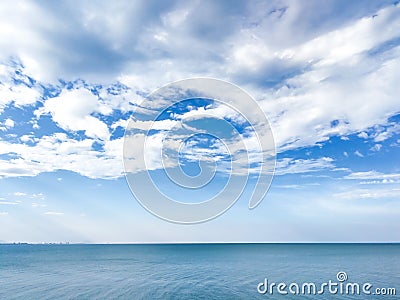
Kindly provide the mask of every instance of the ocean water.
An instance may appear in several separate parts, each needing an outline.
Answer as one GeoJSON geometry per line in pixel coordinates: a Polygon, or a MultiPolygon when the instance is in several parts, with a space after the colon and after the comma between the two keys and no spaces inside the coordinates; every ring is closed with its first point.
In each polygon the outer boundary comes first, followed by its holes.
{"type": "Polygon", "coordinates": [[[184,245],[0,245],[0,299],[400,299],[400,244],[186,244],[184,245]],[[347,280],[342,282],[372,283],[371,293],[377,288],[395,288],[397,295],[367,295],[333,294],[326,291],[322,294],[282,295],[272,288],[273,293],[260,294],[256,287],[267,278],[268,282],[292,284],[296,283],[300,286],[305,282],[321,284],[330,280],[339,284],[337,272],[346,272],[347,280]]]}

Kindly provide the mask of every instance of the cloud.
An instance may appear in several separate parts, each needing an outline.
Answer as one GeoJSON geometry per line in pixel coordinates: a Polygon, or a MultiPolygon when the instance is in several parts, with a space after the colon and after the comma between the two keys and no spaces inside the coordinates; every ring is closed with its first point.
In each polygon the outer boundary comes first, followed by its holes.
{"type": "Polygon", "coordinates": [[[375,144],[374,146],[370,148],[370,150],[375,151],[376,151],[376,152],[381,150],[382,146],[382,144],[375,144]]]}
{"type": "Polygon", "coordinates": [[[12,119],[9,118],[4,121],[4,125],[9,128],[10,128],[14,127],[15,123],[12,119]]]}
{"type": "Polygon", "coordinates": [[[18,205],[19,203],[20,202],[6,201],[0,200],[0,205],[18,205]]]}
{"type": "Polygon", "coordinates": [[[50,136],[44,136],[38,140],[38,142],[32,146],[24,144],[16,144],[5,142],[0,140],[0,154],[15,153],[17,158],[0,160],[0,177],[34,176],[44,172],[51,172],[59,170],[69,170],[91,178],[114,178],[122,176],[122,138],[105,142],[103,151],[96,151],[92,147],[95,140],[91,139],[86,139],[79,141],[73,139],[62,133],[56,133],[50,136]]]}
{"type": "MultiPolygon", "coordinates": [[[[76,3],[62,2],[58,4],[22,1],[17,3],[5,3],[0,10],[0,59],[3,63],[0,69],[0,114],[11,105],[25,109],[30,106],[34,107],[38,120],[31,119],[33,128],[38,131],[40,118],[48,114],[54,123],[66,132],[67,136],[61,140],[52,131],[36,137],[27,132],[19,137],[21,144],[2,138],[0,148],[4,154],[15,153],[19,156],[10,160],[0,160],[1,176],[30,176],[61,169],[74,171],[93,178],[114,178],[122,175],[120,162],[122,139],[110,139],[118,127],[126,126],[126,116],[118,120],[121,115],[132,111],[132,103],[138,104],[148,92],[169,81],[191,76],[208,76],[226,79],[246,88],[259,102],[271,122],[278,152],[312,146],[328,140],[333,136],[345,137],[355,133],[364,138],[373,138],[376,143],[381,143],[398,133],[398,126],[389,122],[389,118],[400,111],[398,83],[400,79],[399,4],[370,1],[361,3],[329,1],[323,4],[318,1],[311,1],[306,4],[296,1],[240,3],[234,6],[227,2],[188,2],[174,1],[162,4],[153,1],[139,2],[119,1],[114,6],[105,0],[95,4],[87,2],[76,3]],[[56,90],[60,93],[52,96],[48,90],[56,90]],[[73,148],[80,149],[82,153],[72,152],[73,148]],[[95,142],[100,144],[100,150],[94,147],[95,142]],[[61,150],[62,157],[53,154],[61,150]],[[82,131],[86,136],[77,138],[82,131]]],[[[333,162],[316,160],[281,161],[283,168],[294,171],[332,168],[333,162]]],[[[165,121],[155,124],[161,128],[167,125],[165,121]]],[[[144,128],[149,124],[137,123],[144,128]]],[[[154,149],[158,141],[154,136],[154,149]]]]}
{"type": "Polygon", "coordinates": [[[65,215],[64,214],[63,212],[59,212],[47,211],[49,212],[45,212],[44,215],[59,216],[65,215]]]}
{"type": "Polygon", "coordinates": [[[0,131],[6,131],[11,128],[14,127],[15,123],[12,119],[8,118],[3,122],[3,126],[0,126],[0,131]]]}
{"type": "Polygon", "coordinates": [[[334,198],[335,197],[343,199],[375,199],[392,198],[396,198],[400,196],[400,189],[390,189],[384,188],[386,189],[358,189],[334,194],[334,198]]]}
{"type": "MultiPolygon", "coordinates": [[[[395,41],[399,36],[398,24],[394,25],[395,20],[400,16],[398,6],[389,6],[377,12],[377,18],[366,17],[330,32],[325,33],[294,48],[274,52],[273,56],[278,57],[284,63],[294,65],[288,77],[279,77],[278,88],[270,89],[256,96],[261,102],[272,123],[279,151],[314,145],[336,135],[343,136],[362,131],[378,124],[385,124],[390,116],[397,114],[400,109],[396,96],[398,89],[395,82],[399,79],[399,61],[400,49],[395,41]],[[385,43],[390,43],[393,47],[384,47],[385,43]]],[[[256,78],[268,80],[268,75],[261,71],[256,74],[254,81],[251,77],[249,82],[256,82],[256,78]]],[[[261,50],[264,44],[263,40],[257,40],[253,46],[261,50]]],[[[250,52],[245,58],[258,60],[250,52]]],[[[245,42],[239,47],[249,47],[245,42]]]]}
{"type": "Polygon", "coordinates": [[[361,138],[366,139],[369,137],[367,133],[363,131],[364,132],[359,133],[357,136],[361,138]]]}
{"type": "Polygon", "coordinates": [[[13,195],[16,196],[20,197],[21,196],[27,196],[27,194],[23,192],[14,192],[13,195]]]}
{"type": "Polygon", "coordinates": [[[382,142],[392,137],[392,136],[400,133],[400,125],[396,123],[392,122],[387,126],[385,127],[380,127],[376,128],[376,129],[372,136],[375,142],[382,142]]]}
{"type": "Polygon", "coordinates": [[[94,113],[98,110],[99,104],[96,96],[86,89],[76,89],[69,91],[64,90],[59,96],[49,99],[45,102],[43,107],[35,112],[36,116],[39,117],[43,114],[50,113],[54,122],[62,128],[68,131],[76,131],[83,130],[86,136],[105,140],[109,139],[110,134],[107,125],[92,115],[94,113]]]}
{"type": "Polygon", "coordinates": [[[390,116],[395,115],[400,109],[395,96],[398,92],[395,82],[400,75],[397,70],[400,66],[397,59],[387,61],[382,65],[377,65],[375,70],[369,70],[371,66],[368,62],[371,58],[364,58],[355,63],[347,62],[341,66],[326,67],[322,66],[298,76],[287,82],[295,88],[282,87],[274,96],[268,95],[266,100],[261,102],[272,123],[279,152],[300,147],[314,145],[319,142],[326,141],[331,136],[343,136],[362,131],[379,124],[385,124],[390,116]],[[352,69],[353,74],[347,73],[352,69]]]}
{"type": "Polygon", "coordinates": [[[302,159],[284,158],[277,161],[276,169],[275,174],[278,175],[292,174],[313,172],[318,171],[334,169],[335,167],[333,163],[333,159],[329,157],[323,157],[316,159],[302,159]]]}
{"type": "Polygon", "coordinates": [[[383,173],[375,171],[367,171],[365,172],[354,172],[349,174],[344,177],[344,179],[357,180],[365,180],[360,182],[360,183],[365,184],[381,184],[396,183],[400,182],[400,174],[396,173],[383,173]]]}
{"type": "MultiPolygon", "coordinates": [[[[1,60],[0,56],[0,115],[4,110],[4,108],[11,104],[17,107],[21,107],[33,105],[41,98],[42,88],[38,86],[31,84],[25,75],[23,75],[22,68],[19,64],[10,64],[1,60]]],[[[4,125],[8,128],[12,127],[10,119],[9,123],[4,125]]]]}
{"type": "Polygon", "coordinates": [[[358,150],[357,150],[353,153],[357,156],[360,157],[364,157],[364,155],[358,150]]]}
{"type": "Polygon", "coordinates": [[[119,120],[115,122],[111,125],[111,129],[115,129],[114,130],[119,127],[123,128],[127,128],[126,127],[128,124],[129,120],[119,120]]]}
{"type": "MultiPolygon", "coordinates": [[[[145,76],[147,81],[160,84],[186,76],[197,74],[226,75],[226,65],[236,66],[229,68],[232,79],[241,77],[246,70],[237,68],[243,64],[243,54],[236,65],[233,60],[236,53],[242,52],[247,59],[254,59],[266,52],[274,58],[260,60],[261,69],[278,78],[293,70],[293,64],[289,54],[291,50],[297,51],[296,47],[343,26],[345,27],[358,18],[376,13],[391,1],[354,3],[327,1],[322,5],[317,1],[309,1],[306,5],[298,1],[264,2],[248,3],[240,0],[233,6],[227,1],[211,1],[193,2],[171,1],[160,3],[156,1],[143,1],[139,2],[119,1],[112,5],[105,0],[94,4],[89,2],[71,3],[63,0],[56,5],[50,2],[42,3],[22,1],[17,4],[5,3],[0,10],[2,51],[4,56],[19,56],[31,76],[41,81],[55,82],[59,77],[68,80],[79,78],[100,81],[123,74],[143,76],[143,72],[150,76],[145,76]],[[241,46],[253,53],[251,58],[241,50],[241,46]],[[265,65],[264,60],[274,61],[265,65]],[[319,10],[319,15],[310,13],[319,10]],[[279,65],[288,66],[279,69],[279,65]]],[[[343,53],[327,46],[324,42],[336,42],[344,48],[353,37],[358,37],[357,41],[369,38],[356,33],[369,30],[370,24],[362,24],[353,30],[347,30],[347,35],[332,34],[319,42],[319,47],[305,47],[301,59],[308,60],[304,54],[310,48],[319,55],[327,49],[338,54],[343,53]]],[[[379,18],[386,19],[391,13],[379,11],[376,23],[380,23],[379,18]]],[[[370,44],[359,42],[356,47],[365,47],[370,44]]],[[[379,32],[381,41],[389,36],[379,32]]],[[[249,72],[245,77],[252,77],[249,72]]],[[[150,88],[156,87],[150,83],[150,88]]]]}

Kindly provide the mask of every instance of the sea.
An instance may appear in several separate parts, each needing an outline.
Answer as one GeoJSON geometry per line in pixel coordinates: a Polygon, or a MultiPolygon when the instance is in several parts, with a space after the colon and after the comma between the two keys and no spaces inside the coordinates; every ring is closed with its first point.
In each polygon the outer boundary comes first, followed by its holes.
{"type": "Polygon", "coordinates": [[[400,244],[196,244],[106,245],[72,244],[68,245],[30,244],[1,244],[0,249],[0,299],[400,299],[400,244]]]}

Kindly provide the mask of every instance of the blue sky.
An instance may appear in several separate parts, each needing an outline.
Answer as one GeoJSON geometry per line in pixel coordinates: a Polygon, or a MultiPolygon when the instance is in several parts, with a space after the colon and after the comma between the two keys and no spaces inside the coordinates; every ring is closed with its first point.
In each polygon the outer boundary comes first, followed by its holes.
{"type": "MultiPolygon", "coordinates": [[[[234,6],[230,1],[145,1],[53,2],[7,1],[0,7],[0,242],[158,242],[313,241],[400,241],[400,87],[400,5],[392,1],[237,1],[234,6]],[[143,209],[133,197],[123,175],[122,150],[124,131],[131,113],[149,93],[169,82],[195,76],[218,78],[240,86],[253,96],[268,117],[275,140],[277,156],[276,172],[269,192],[262,203],[254,210],[248,210],[248,191],[226,213],[210,222],[194,225],[177,225],[160,220],[143,209]]],[[[168,113],[183,114],[182,108],[175,107],[168,113]]],[[[201,102],[189,110],[197,110],[207,104],[201,102]]],[[[181,193],[175,197],[191,197],[181,193]]]]}

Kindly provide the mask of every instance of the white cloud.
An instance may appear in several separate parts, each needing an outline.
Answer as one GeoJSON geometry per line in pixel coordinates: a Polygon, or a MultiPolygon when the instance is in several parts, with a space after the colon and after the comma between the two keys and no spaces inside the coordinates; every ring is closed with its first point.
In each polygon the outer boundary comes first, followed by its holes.
{"type": "Polygon", "coordinates": [[[103,152],[99,152],[92,149],[94,139],[87,139],[79,141],[69,138],[64,133],[57,133],[50,136],[44,136],[34,145],[30,146],[25,144],[13,144],[0,140],[0,154],[4,154],[12,152],[17,154],[18,158],[7,160],[0,160],[0,177],[34,176],[44,172],[52,172],[58,170],[69,170],[91,178],[113,178],[122,176],[122,139],[105,141],[103,152]]]}
{"type": "Polygon", "coordinates": [[[4,83],[0,83],[0,100],[1,98],[0,107],[1,109],[6,105],[13,102],[15,106],[21,106],[34,104],[38,100],[39,100],[41,95],[39,91],[34,88],[28,87],[24,85],[12,85],[4,83]]]}
{"type": "Polygon", "coordinates": [[[391,123],[390,125],[385,128],[379,127],[376,129],[372,137],[373,137],[375,142],[382,142],[390,138],[394,135],[400,133],[400,125],[395,123],[391,123]]]}
{"type": "Polygon", "coordinates": [[[20,197],[21,196],[26,196],[27,194],[23,192],[14,192],[13,195],[16,196],[20,197]]]}
{"type": "Polygon", "coordinates": [[[129,120],[130,119],[126,120],[121,120],[123,119],[119,120],[115,122],[111,125],[111,128],[115,130],[116,128],[120,127],[125,129],[128,124],[129,120]]]}
{"type": "Polygon", "coordinates": [[[298,159],[286,158],[278,160],[277,162],[275,174],[278,175],[290,174],[303,173],[319,171],[324,170],[334,169],[333,159],[329,157],[324,157],[316,159],[298,159]]]}
{"type": "Polygon", "coordinates": [[[375,151],[376,151],[376,152],[381,150],[382,146],[382,144],[375,144],[374,146],[370,148],[370,150],[375,151]]]}
{"type": "Polygon", "coordinates": [[[84,130],[87,137],[98,138],[104,140],[108,140],[110,135],[107,125],[92,115],[94,113],[98,110],[98,98],[86,89],[75,89],[70,91],[64,90],[59,96],[46,100],[43,108],[37,110],[35,114],[38,116],[45,113],[50,113],[54,122],[55,122],[62,128],[69,131],[75,131],[84,130]]]}
{"type": "Polygon", "coordinates": [[[387,174],[374,171],[368,171],[366,172],[353,172],[343,178],[347,179],[364,180],[382,180],[389,179],[400,180],[400,174],[396,173],[389,173],[387,174]]]}
{"type": "Polygon", "coordinates": [[[12,119],[8,118],[4,121],[4,125],[9,128],[10,128],[14,127],[15,123],[12,119]]]}
{"type": "Polygon", "coordinates": [[[32,198],[44,200],[45,198],[44,194],[42,193],[34,193],[30,195],[30,198],[32,198]]]}
{"type": "MultiPolygon", "coordinates": [[[[313,70],[287,81],[296,88],[288,89],[284,87],[274,95],[268,95],[266,100],[262,102],[264,109],[271,120],[279,151],[312,145],[326,140],[333,135],[343,136],[367,129],[377,124],[385,124],[388,117],[398,112],[400,108],[395,96],[398,92],[395,81],[400,79],[398,69],[400,65],[398,59],[390,60],[381,65],[377,65],[375,70],[367,70],[371,68],[368,62],[371,58],[366,58],[361,60],[355,65],[348,62],[341,66],[336,65],[332,67],[317,67],[313,70]],[[337,126],[332,126],[331,121],[338,120],[337,126]],[[352,73],[348,73],[352,69],[352,73]]],[[[398,48],[396,56],[400,53],[398,48]]]]}
{"type": "MultiPolygon", "coordinates": [[[[15,67],[2,63],[0,56],[0,114],[3,112],[4,108],[11,104],[17,107],[22,107],[28,105],[32,105],[36,103],[41,97],[42,88],[36,86],[28,86],[22,83],[16,84],[13,81],[13,77],[15,77],[15,67]]],[[[15,126],[10,122],[14,120],[9,119],[8,124],[3,124],[8,128],[15,126]]],[[[25,78],[20,78],[18,79],[22,80],[25,78]]]]}
{"type": "Polygon", "coordinates": [[[32,142],[37,142],[39,139],[34,136],[33,134],[28,134],[30,135],[23,135],[19,138],[21,142],[25,143],[32,142]]]}
{"type": "MultiPolygon", "coordinates": [[[[314,39],[294,48],[290,51],[276,52],[276,56],[289,56],[280,65],[286,61],[293,64],[300,63],[306,70],[284,81],[288,85],[284,85],[278,90],[267,91],[256,95],[259,99],[265,99],[262,103],[264,108],[272,123],[279,151],[312,145],[326,140],[333,135],[341,136],[362,131],[378,124],[385,124],[389,116],[398,113],[400,106],[396,96],[399,92],[396,82],[400,77],[398,70],[399,66],[400,47],[395,47],[375,56],[367,53],[380,45],[398,36],[400,31],[397,20],[400,14],[397,6],[391,6],[377,12],[378,18],[365,18],[314,39]],[[339,121],[335,127],[330,122],[335,120],[339,121]]],[[[264,72],[256,76],[268,80],[268,74],[264,72]]],[[[367,138],[367,133],[360,133],[360,137],[367,138]]],[[[302,68],[294,67],[293,72],[302,68]]],[[[256,77],[253,81],[258,82],[256,77]]]]}
{"type": "Polygon", "coordinates": [[[1,200],[0,203],[0,205],[18,205],[19,203],[20,202],[9,201],[5,201],[1,200]]]}
{"type": "Polygon", "coordinates": [[[360,157],[364,157],[364,155],[358,150],[357,150],[353,153],[357,156],[360,157]]]}
{"type": "MultiPolygon", "coordinates": [[[[102,87],[97,96],[81,85],[71,90],[63,90],[59,96],[43,100],[43,106],[36,111],[37,116],[48,113],[57,125],[67,131],[84,131],[87,139],[80,141],[54,141],[45,136],[39,141],[26,134],[20,137],[21,142],[37,143],[36,146],[1,142],[0,146],[10,149],[23,156],[9,161],[0,160],[2,176],[34,175],[59,169],[71,170],[93,177],[102,176],[113,177],[121,173],[119,163],[111,167],[111,162],[116,163],[123,141],[109,141],[111,130],[125,125],[126,121],[118,121],[108,127],[96,114],[111,115],[114,111],[129,112],[132,108],[129,102],[139,103],[144,94],[169,81],[186,77],[206,75],[231,80],[244,87],[257,98],[271,121],[278,152],[315,145],[334,135],[343,136],[357,132],[361,138],[372,137],[378,144],[398,132],[398,127],[381,131],[374,126],[387,123],[387,118],[398,112],[400,108],[397,96],[400,77],[400,47],[390,43],[399,36],[399,5],[369,4],[348,4],[348,16],[327,13],[344,9],[333,4],[324,4],[327,20],[314,20],[315,16],[309,13],[322,5],[317,2],[302,4],[296,2],[239,4],[234,7],[217,2],[173,2],[155,7],[149,4],[124,2],[114,6],[107,2],[71,4],[63,1],[57,7],[51,4],[39,5],[30,1],[22,1],[16,4],[5,3],[0,10],[0,40],[1,60],[8,61],[11,56],[21,62],[20,70],[39,82],[32,85],[26,76],[18,75],[23,83],[16,85],[11,80],[16,74],[10,65],[1,65],[0,112],[11,103],[20,107],[36,103],[41,98],[42,86],[56,85],[59,78],[70,80],[80,78],[97,83],[122,82],[130,87],[114,94],[102,87]],[[58,158],[59,162],[50,154],[50,163],[38,150],[60,151],[69,158],[58,158]],[[94,139],[103,141],[105,151],[94,151],[91,147],[94,139]],[[83,153],[70,153],[75,146],[83,153]],[[55,142],[56,149],[46,144],[55,142]],[[103,168],[93,162],[105,164],[103,168]]],[[[33,128],[38,129],[39,125],[33,122],[33,128]]],[[[160,128],[168,124],[159,122],[160,128]]]]}
{"type": "Polygon", "coordinates": [[[65,214],[62,212],[57,212],[50,211],[43,213],[46,215],[57,216],[61,216],[65,214]]]}
{"type": "Polygon", "coordinates": [[[290,56],[297,57],[301,57],[301,60],[314,60],[323,59],[318,64],[325,65],[334,64],[340,61],[346,61],[356,55],[372,48],[384,42],[397,37],[400,30],[400,24],[396,21],[399,16],[398,6],[392,5],[378,11],[376,17],[367,16],[349,25],[330,32],[314,39],[304,44],[294,51],[286,50],[290,56]]]}
{"type": "Polygon", "coordinates": [[[386,189],[357,189],[344,192],[334,194],[335,197],[345,199],[375,199],[392,198],[396,198],[400,196],[400,189],[390,189],[384,188],[386,189]]]}
{"type": "Polygon", "coordinates": [[[140,130],[147,131],[151,129],[154,130],[169,130],[180,123],[180,121],[174,120],[168,120],[170,119],[155,121],[142,121],[133,119],[131,122],[129,127],[132,129],[136,129],[140,130]]]}
{"type": "MultiPolygon", "coordinates": [[[[177,161],[172,162],[171,160],[165,157],[163,159],[162,154],[163,143],[162,141],[165,135],[163,132],[149,136],[147,140],[145,135],[141,133],[136,134],[125,137],[126,141],[125,142],[126,144],[124,148],[124,157],[128,159],[124,160],[126,172],[133,173],[144,170],[150,170],[163,169],[163,167],[172,167],[177,165],[177,161]],[[144,145],[144,148],[140,146],[139,147],[136,145],[144,145]]],[[[122,148],[117,149],[122,152],[122,148]]],[[[120,144],[122,147],[122,139],[120,144]]],[[[116,148],[113,149],[117,150],[116,148]]]]}

